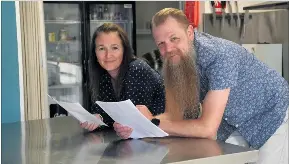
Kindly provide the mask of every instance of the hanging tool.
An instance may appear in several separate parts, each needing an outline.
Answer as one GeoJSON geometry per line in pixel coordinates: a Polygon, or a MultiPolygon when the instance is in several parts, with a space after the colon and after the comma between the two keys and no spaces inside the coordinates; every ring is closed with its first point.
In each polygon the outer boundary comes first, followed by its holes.
{"type": "Polygon", "coordinates": [[[215,3],[214,1],[211,1],[211,5],[212,9],[213,19],[211,21],[213,28],[216,21],[216,16],[215,3]]]}
{"type": "Polygon", "coordinates": [[[230,13],[230,19],[228,19],[229,21],[228,22],[231,27],[233,20],[233,13],[231,1],[227,1],[228,5],[229,15],[230,13]]]}
{"type": "Polygon", "coordinates": [[[225,24],[226,16],[225,18],[226,14],[225,10],[226,6],[226,1],[221,1],[221,8],[222,14],[221,27],[221,31],[223,31],[225,24]]]}
{"type": "Polygon", "coordinates": [[[241,21],[239,12],[238,7],[238,3],[239,2],[235,1],[236,12],[237,16],[237,27],[240,28],[241,26],[241,21]]]}
{"type": "Polygon", "coordinates": [[[246,26],[249,21],[250,15],[249,14],[249,10],[245,10],[244,16],[244,20],[242,32],[242,36],[241,36],[243,40],[245,38],[246,28],[246,26]]]}

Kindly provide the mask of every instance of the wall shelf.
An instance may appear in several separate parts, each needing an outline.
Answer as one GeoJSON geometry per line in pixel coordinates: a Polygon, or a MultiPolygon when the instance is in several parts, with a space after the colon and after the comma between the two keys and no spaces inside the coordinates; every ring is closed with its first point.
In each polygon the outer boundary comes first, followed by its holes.
{"type": "Polygon", "coordinates": [[[125,20],[90,20],[90,23],[128,23],[131,21],[125,20]]]}
{"type": "MultiPolygon", "coordinates": [[[[225,19],[231,19],[231,15],[227,13],[225,15],[225,19]]],[[[244,13],[240,13],[239,16],[242,21],[244,18],[244,13]]],[[[216,19],[218,20],[222,19],[222,15],[216,15],[216,19]]],[[[236,13],[233,13],[233,19],[236,20],[238,19],[236,18],[238,18],[236,13]]],[[[210,16],[210,20],[213,20],[213,14],[209,14],[210,16]]],[[[252,19],[252,15],[249,15],[249,19],[252,19]]]]}
{"type": "Polygon", "coordinates": [[[243,7],[243,10],[269,10],[274,9],[272,10],[277,9],[287,9],[288,11],[289,7],[289,2],[283,1],[283,2],[281,1],[279,2],[268,2],[257,4],[250,6],[243,7]]]}
{"type": "Polygon", "coordinates": [[[151,31],[148,29],[137,29],[136,32],[137,35],[151,35],[151,31]]]}

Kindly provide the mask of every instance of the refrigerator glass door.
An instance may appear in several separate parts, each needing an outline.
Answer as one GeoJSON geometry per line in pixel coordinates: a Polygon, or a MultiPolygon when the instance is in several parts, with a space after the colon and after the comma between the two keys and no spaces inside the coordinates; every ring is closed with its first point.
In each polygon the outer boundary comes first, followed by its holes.
{"type": "Polygon", "coordinates": [[[81,43],[81,30],[80,11],[79,4],[51,3],[44,3],[45,32],[46,34],[46,45],[47,65],[48,83],[49,95],[56,99],[56,100],[70,102],[79,102],[81,105],[83,101],[82,84],[82,60],[81,56],[82,52],[81,43]]]}
{"type": "Polygon", "coordinates": [[[133,26],[133,17],[132,4],[93,4],[89,6],[90,14],[89,12],[90,26],[90,36],[92,37],[93,34],[96,29],[100,26],[105,23],[114,23],[119,25],[127,32],[130,43],[132,44],[133,38],[132,32],[133,26]]]}

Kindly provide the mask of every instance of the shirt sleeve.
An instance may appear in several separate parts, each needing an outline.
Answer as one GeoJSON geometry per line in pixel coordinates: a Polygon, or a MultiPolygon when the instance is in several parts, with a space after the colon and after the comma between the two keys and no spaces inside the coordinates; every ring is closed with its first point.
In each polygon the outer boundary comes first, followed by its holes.
{"type": "Polygon", "coordinates": [[[128,73],[127,81],[125,90],[126,94],[126,98],[131,100],[135,105],[146,105],[153,115],[157,115],[163,113],[165,109],[165,93],[164,89],[163,80],[161,76],[158,72],[154,70],[148,65],[142,61],[132,65],[128,73]]]}
{"type": "Polygon", "coordinates": [[[213,56],[213,60],[208,63],[210,63],[207,67],[206,71],[207,77],[209,81],[209,89],[212,90],[221,90],[234,87],[237,83],[238,75],[238,69],[239,65],[238,60],[236,53],[240,53],[240,51],[238,51],[238,47],[232,47],[232,49],[228,48],[223,48],[223,51],[214,51],[215,54],[211,55],[213,56]]]}
{"type": "Polygon", "coordinates": [[[153,115],[158,115],[162,113],[164,113],[165,109],[165,93],[164,89],[165,90],[162,80],[158,80],[155,84],[154,95],[152,98],[152,103],[149,105],[148,109],[149,108],[153,115]]]}
{"type": "MultiPolygon", "coordinates": [[[[113,94],[112,96],[113,90],[112,86],[109,85],[110,81],[109,75],[108,74],[104,74],[101,78],[99,88],[100,86],[99,90],[100,94],[98,96],[98,100],[101,101],[114,101],[113,98],[113,94]]],[[[91,113],[94,114],[100,114],[103,119],[103,122],[106,124],[110,127],[112,127],[114,122],[114,120],[101,108],[98,104],[94,103],[91,108],[91,113]]]]}

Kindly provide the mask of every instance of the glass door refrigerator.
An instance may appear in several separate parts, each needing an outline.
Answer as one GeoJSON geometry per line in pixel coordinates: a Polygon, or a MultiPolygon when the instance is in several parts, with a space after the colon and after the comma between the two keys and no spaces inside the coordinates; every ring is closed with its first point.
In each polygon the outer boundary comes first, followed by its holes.
{"type": "MultiPolygon", "coordinates": [[[[53,98],[59,101],[70,102],[79,102],[85,109],[89,111],[92,104],[90,96],[88,80],[88,58],[90,51],[91,38],[95,29],[104,23],[109,22],[119,24],[128,34],[132,47],[136,53],[136,43],[135,16],[135,2],[110,2],[88,1],[76,1],[72,2],[62,1],[44,1],[44,20],[45,24],[47,71],[48,83],[48,94],[53,98]]],[[[68,115],[67,112],[48,97],[50,117],[64,116],[68,115]]]]}
{"type": "Polygon", "coordinates": [[[108,22],[117,24],[121,26],[127,33],[131,44],[135,51],[136,46],[135,41],[135,32],[136,34],[135,27],[135,2],[126,2],[128,1],[119,2],[113,1],[115,2],[106,2],[92,1],[87,3],[87,5],[86,9],[88,10],[89,28],[91,38],[93,34],[97,27],[101,26],[104,23],[108,23],[108,22]]]}

